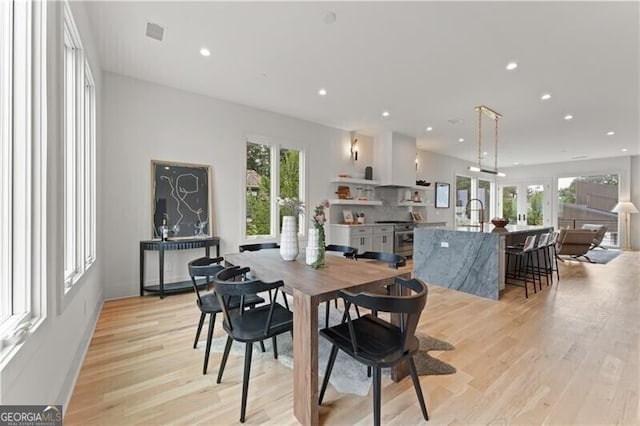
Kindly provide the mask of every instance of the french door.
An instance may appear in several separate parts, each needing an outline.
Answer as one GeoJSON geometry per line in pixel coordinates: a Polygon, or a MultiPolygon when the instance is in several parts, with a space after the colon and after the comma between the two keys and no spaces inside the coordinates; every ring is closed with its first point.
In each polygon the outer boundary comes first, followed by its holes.
{"type": "Polygon", "coordinates": [[[523,183],[504,183],[499,185],[498,207],[498,211],[502,217],[509,218],[510,224],[534,226],[552,226],[550,182],[540,181],[534,181],[523,183]]]}

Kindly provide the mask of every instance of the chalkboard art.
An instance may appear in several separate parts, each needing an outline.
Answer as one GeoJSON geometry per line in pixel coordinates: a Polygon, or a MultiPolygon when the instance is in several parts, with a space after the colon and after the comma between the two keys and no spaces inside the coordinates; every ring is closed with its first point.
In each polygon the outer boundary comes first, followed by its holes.
{"type": "Polygon", "coordinates": [[[199,238],[207,238],[212,236],[210,214],[212,210],[210,189],[211,167],[206,165],[166,162],[151,160],[152,182],[153,238],[162,238],[163,221],[168,228],[168,237],[172,239],[199,238]]]}

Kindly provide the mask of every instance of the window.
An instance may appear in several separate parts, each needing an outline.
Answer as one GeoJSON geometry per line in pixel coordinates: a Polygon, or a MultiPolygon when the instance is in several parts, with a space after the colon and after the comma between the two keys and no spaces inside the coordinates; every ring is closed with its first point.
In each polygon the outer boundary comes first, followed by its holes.
{"type": "Polygon", "coordinates": [[[46,2],[16,1],[0,1],[0,360],[5,358],[44,314],[45,272],[44,251],[46,247],[46,223],[45,219],[46,203],[46,136],[46,53],[45,14],[46,2]]]}
{"type": "Polygon", "coordinates": [[[493,208],[491,195],[493,182],[476,177],[456,176],[456,226],[462,226],[466,227],[473,226],[478,226],[481,219],[484,224],[488,223],[492,217],[491,213],[493,208]]]}
{"type": "Polygon", "coordinates": [[[456,176],[456,197],[455,220],[456,226],[466,226],[471,224],[470,215],[466,208],[469,201],[472,197],[470,196],[471,192],[471,178],[464,176],[456,176]]]}
{"type": "Polygon", "coordinates": [[[607,229],[602,245],[615,247],[619,246],[618,214],[611,211],[618,202],[619,188],[619,174],[609,174],[605,175],[595,175],[558,178],[558,228],[581,228],[585,225],[605,225],[607,229]]]}
{"type": "Polygon", "coordinates": [[[65,292],[72,287],[95,260],[96,235],[95,216],[95,141],[96,135],[95,102],[95,86],[92,74],[84,55],[81,41],[68,4],[65,3],[64,22],[64,187],[64,270],[65,292]]]}
{"type": "MultiPolygon", "coordinates": [[[[304,171],[304,158],[303,151],[293,147],[279,147],[262,138],[254,137],[246,144],[246,191],[245,203],[246,215],[245,238],[278,238],[282,214],[278,211],[277,198],[282,197],[295,198],[299,200],[304,200],[304,187],[302,178],[304,171]]],[[[299,232],[304,232],[303,220],[298,220],[299,232]]]]}

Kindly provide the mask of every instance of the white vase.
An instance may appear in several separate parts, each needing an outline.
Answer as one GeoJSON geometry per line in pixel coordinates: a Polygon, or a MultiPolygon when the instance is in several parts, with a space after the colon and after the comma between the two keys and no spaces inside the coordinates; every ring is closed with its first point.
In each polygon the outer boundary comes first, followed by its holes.
{"type": "Polygon", "coordinates": [[[283,260],[290,261],[295,260],[299,252],[298,237],[296,218],[293,216],[285,216],[284,215],[282,225],[280,247],[280,254],[283,260]]]}
{"type": "Polygon", "coordinates": [[[308,232],[308,245],[306,249],[306,254],[305,258],[306,264],[311,265],[316,262],[319,252],[319,230],[315,228],[311,228],[308,232]]]}

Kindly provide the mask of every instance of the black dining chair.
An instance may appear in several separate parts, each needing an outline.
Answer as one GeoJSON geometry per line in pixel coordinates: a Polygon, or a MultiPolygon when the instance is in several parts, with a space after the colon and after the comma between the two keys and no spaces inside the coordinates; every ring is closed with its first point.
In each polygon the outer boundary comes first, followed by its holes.
{"type": "Polygon", "coordinates": [[[268,243],[262,243],[248,244],[240,245],[239,247],[239,251],[242,252],[249,251],[253,252],[254,251],[258,251],[264,249],[276,249],[281,248],[279,244],[275,242],[272,242],[268,243]]]}
{"type": "MultiPolygon", "coordinates": [[[[343,253],[344,257],[349,259],[353,259],[357,253],[357,249],[353,247],[341,245],[330,244],[325,247],[325,251],[332,252],[338,252],[343,253]]],[[[327,301],[325,311],[325,327],[329,327],[330,305],[330,301],[327,301]]],[[[337,298],[335,298],[334,303],[336,310],[338,307],[337,298]]],[[[359,317],[359,311],[358,314],[359,317]]]]}
{"type": "MultiPolygon", "coordinates": [[[[207,285],[211,283],[216,274],[225,268],[221,265],[223,257],[213,258],[203,257],[194,260],[188,263],[189,272],[196,295],[196,303],[201,313],[195,338],[193,348],[197,348],[197,346],[206,315],[210,315],[203,369],[203,374],[207,373],[211,344],[216,317],[216,313],[223,312],[217,298],[215,292],[205,294],[201,294],[196,279],[199,277],[205,277],[207,285]]],[[[265,300],[255,294],[250,294],[245,296],[244,301],[244,306],[252,309],[256,305],[264,302],[265,300]]],[[[229,304],[231,309],[236,309],[240,306],[241,302],[240,298],[236,297],[231,299],[229,304]]],[[[249,268],[244,268],[239,270],[239,276],[249,271],[249,268]]]]}
{"type": "Polygon", "coordinates": [[[251,362],[254,342],[259,342],[272,337],[275,358],[277,358],[277,336],[284,333],[293,331],[293,312],[276,302],[279,291],[284,285],[283,281],[265,283],[259,280],[237,282],[233,280],[242,273],[243,268],[231,267],[220,271],[214,279],[215,291],[224,316],[223,327],[228,335],[217,379],[217,383],[221,382],[233,340],[245,343],[245,352],[241,409],[240,422],[244,423],[245,418],[251,362]],[[241,302],[240,309],[233,309],[230,302],[235,296],[241,299],[249,295],[274,290],[274,296],[270,303],[262,305],[250,310],[244,310],[241,302]]]}
{"type": "Polygon", "coordinates": [[[407,259],[403,256],[392,253],[367,251],[360,254],[356,254],[355,257],[356,260],[363,259],[374,260],[384,262],[386,262],[390,268],[396,269],[400,267],[406,266],[407,259]]]}
{"type": "MultiPolygon", "coordinates": [[[[265,249],[279,249],[280,245],[275,242],[269,242],[265,243],[259,243],[239,245],[239,250],[241,253],[247,251],[252,252],[259,251],[265,249]]],[[[271,291],[268,292],[270,303],[273,297],[271,291]]],[[[289,308],[288,302],[285,296],[285,306],[288,310],[289,308]]]]}
{"type": "Polygon", "coordinates": [[[395,283],[413,294],[399,296],[383,295],[363,292],[357,294],[343,290],[339,292],[347,307],[343,323],[320,331],[320,335],[332,344],[331,350],[319,397],[319,403],[322,403],[338,351],[341,350],[354,359],[366,365],[373,370],[373,403],[374,425],[380,425],[381,400],[381,369],[395,366],[400,363],[407,363],[424,419],[428,420],[428,414],[417,373],[413,356],[419,349],[420,344],[415,332],[423,309],[427,299],[428,289],[425,283],[417,279],[404,279],[397,277],[395,283]],[[369,313],[355,320],[351,319],[348,308],[351,304],[377,311],[400,315],[399,327],[369,313]]]}

